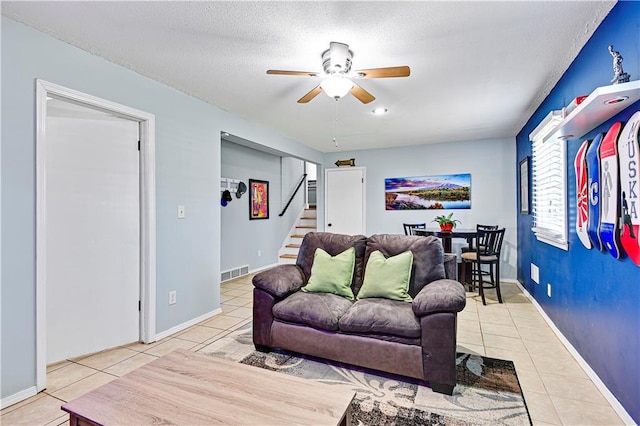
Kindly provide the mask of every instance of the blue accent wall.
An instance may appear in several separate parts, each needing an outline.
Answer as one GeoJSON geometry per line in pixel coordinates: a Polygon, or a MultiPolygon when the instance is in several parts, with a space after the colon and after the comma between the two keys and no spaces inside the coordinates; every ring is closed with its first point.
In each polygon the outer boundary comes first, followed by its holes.
{"type": "MultiPolygon", "coordinates": [[[[573,161],[583,139],[591,139],[601,132],[606,132],[615,121],[626,122],[632,114],[640,109],[639,101],[580,139],[569,140],[567,146],[567,167],[569,230],[569,251],[564,251],[538,241],[531,231],[532,216],[518,214],[518,279],[535,298],[558,328],[587,362],[636,422],[640,422],[640,269],[627,258],[616,260],[607,253],[585,248],[575,235],[576,188],[573,161]],[[530,263],[536,264],[540,269],[540,286],[530,279],[530,263]],[[552,284],[552,298],[546,295],[546,283],[552,284]]],[[[517,162],[532,154],[528,135],[551,110],[557,110],[570,103],[575,96],[590,94],[596,87],[607,86],[613,76],[612,59],[606,47],[611,44],[624,58],[623,67],[633,80],[640,79],[640,2],[624,2],[617,3],[548,96],[517,136],[517,162]]]]}

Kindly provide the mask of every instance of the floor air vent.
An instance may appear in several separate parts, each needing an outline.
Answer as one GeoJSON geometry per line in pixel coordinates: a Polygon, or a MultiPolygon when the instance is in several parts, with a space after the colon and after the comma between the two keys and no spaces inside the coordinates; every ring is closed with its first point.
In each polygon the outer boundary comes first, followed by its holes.
{"type": "Polygon", "coordinates": [[[246,275],[249,273],[249,265],[245,265],[236,268],[221,272],[221,282],[227,281],[241,276],[246,275]]]}

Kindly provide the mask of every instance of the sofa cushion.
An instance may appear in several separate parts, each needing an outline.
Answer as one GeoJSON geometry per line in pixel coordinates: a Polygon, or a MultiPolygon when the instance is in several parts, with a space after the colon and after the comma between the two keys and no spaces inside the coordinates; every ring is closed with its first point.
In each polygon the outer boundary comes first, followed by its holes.
{"type": "Polygon", "coordinates": [[[354,296],[350,287],[352,280],[355,262],[355,248],[351,247],[341,253],[334,256],[330,255],[321,248],[317,248],[314,257],[314,262],[311,271],[311,275],[306,286],[300,289],[305,292],[311,292],[332,293],[353,300],[354,296]]]}
{"type": "Polygon", "coordinates": [[[351,247],[355,247],[355,254],[356,258],[352,283],[352,289],[359,288],[362,282],[363,274],[363,261],[367,238],[362,235],[347,235],[319,232],[311,232],[306,234],[301,245],[296,263],[302,270],[307,280],[309,279],[316,249],[321,248],[333,257],[351,247]]]}
{"type": "Polygon", "coordinates": [[[346,298],[329,293],[308,293],[299,291],[291,295],[285,299],[275,304],[273,308],[273,314],[276,319],[286,322],[307,325],[315,328],[332,331],[338,331],[338,321],[349,309],[353,303],[346,298]]]}
{"type": "Polygon", "coordinates": [[[387,258],[379,251],[375,251],[370,255],[365,268],[365,272],[363,284],[358,294],[358,299],[371,298],[384,298],[407,302],[411,302],[412,298],[408,293],[409,282],[411,275],[413,256],[411,251],[406,251],[398,255],[387,258]]]}
{"type": "MultiPolygon", "coordinates": [[[[394,256],[408,250],[412,252],[414,257],[413,262],[409,291],[410,296],[414,298],[423,287],[432,281],[445,278],[444,257],[444,252],[440,240],[432,236],[427,237],[398,235],[396,234],[377,234],[368,238],[364,261],[366,263],[371,253],[377,250],[381,251],[386,257],[394,256]]],[[[358,295],[358,288],[353,292],[358,295]]]]}
{"type": "Polygon", "coordinates": [[[357,300],[350,308],[339,320],[339,327],[341,331],[349,333],[370,333],[388,335],[392,335],[409,338],[419,338],[421,335],[420,324],[417,317],[414,314],[410,303],[380,298],[357,300]]]}

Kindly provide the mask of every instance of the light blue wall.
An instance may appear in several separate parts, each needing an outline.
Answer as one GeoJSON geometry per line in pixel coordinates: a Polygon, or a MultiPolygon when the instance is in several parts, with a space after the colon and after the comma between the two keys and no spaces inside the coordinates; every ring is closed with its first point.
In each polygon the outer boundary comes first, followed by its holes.
{"type": "Polygon", "coordinates": [[[219,121],[217,109],[207,104],[37,32],[3,17],[2,22],[2,145],[3,205],[13,205],[2,214],[2,245],[13,249],[3,251],[2,292],[2,397],[33,385],[35,378],[35,250],[35,78],[42,79],[155,114],[156,118],[157,276],[157,332],[219,308],[218,263],[210,260],[220,257],[215,243],[219,238],[219,213],[210,196],[216,188],[219,159],[219,121]],[[179,302],[171,307],[166,303],[169,290],[177,290],[179,302]],[[176,205],[186,205],[187,219],[178,221],[176,217],[176,205]]]}
{"type": "Polygon", "coordinates": [[[221,270],[226,270],[245,265],[249,265],[250,270],[267,265],[277,263],[277,252],[282,241],[279,237],[278,217],[276,212],[281,196],[281,182],[280,157],[262,152],[223,140],[221,147],[221,162],[222,176],[242,180],[248,187],[250,178],[269,181],[269,188],[270,218],[263,220],[249,220],[249,192],[239,199],[234,196],[232,201],[225,207],[221,207],[221,270]],[[263,255],[258,256],[259,249],[263,255]]]}
{"type": "MultiPolygon", "coordinates": [[[[583,139],[591,140],[599,133],[606,132],[616,120],[625,123],[634,112],[640,110],[640,101],[636,103],[582,137],[567,142],[567,160],[569,251],[564,251],[538,241],[532,231],[532,216],[518,215],[519,252],[518,279],[534,297],[554,323],[626,409],[635,422],[640,422],[640,269],[625,256],[619,260],[595,249],[587,250],[579,241],[575,232],[576,187],[573,161],[583,139]],[[531,262],[539,267],[540,285],[534,283],[530,278],[531,262]],[[553,285],[552,297],[546,296],[546,282],[553,285]]],[[[616,4],[549,95],[517,136],[518,159],[512,164],[515,169],[520,159],[531,155],[531,144],[527,136],[551,110],[557,110],[568,104],[574,97],[592,92],[596,87],[608,85],[613,75],[612,60],[608,50],[610,43],[624,57],[623,68],[636,82],[640,77],[640,2],[622,2],[616,4]]]]}
{"type": "Polygon", "coordinates": [[[286,138],[257,124],[245,120],[228,112],[224,119],[224,131],[232,135],[234,141],[238,139],[246,141],[249,145],[256,144],[260,145],[260,149],[264,151],[270,151],[277,155],[284,155],[293,157],[319,164],[322,162],[322,153],[316,150],[291,139],[286,138]]]}
{"type": "MultiPolygon", "coordinates": [[[[454,212],[454,217],[462,221],[461,228],[475,228],[476,223],[487,224],[497,224],[506,228],[501,275],[505,278],[516,279],[516,176],[513,166],[515,159],[515,142],[513,138],[485,140],[440,144],[334,153],[324,154],[324,165],[333,165],[336,160],[355,158],[357,166],[366,167],[366,235],[380,233],[404,233],[402,223],[415,223],[426,222],[428,226],[437,227],[437,223],[431,223],[434,217],[445,212],[454,212]],[[437,210],[385,211],[384,179],[392,177],[453,174],[456,173],[471,173],[471,210],[437,210]]],[[[324,215],[324,199],[320,196],[318,213],[324,215]]]]}
{"type": "Polygon", "coordinates": [[[2,16],[1,36],[2,96],[2,188],[1,242],[2,246],[1,351],[2,372],[1,397],[5,398],[35,385],[35,79],[42,79],[154,114],[156,118],[157,280],[157,333],[219,308],[220,246],[220,209],[219,196],[220,160],[220,133],[222,129],[297,157],[319,162],[322,156],[319,152],[166,86],[38,32],[2,16]],[[168,307],[168,293],[171,289],[178,292],[178,303],[168,307]],[[186,205],[186,220],[176,220],[177,205],[186,205]]]}
{"type": "Polygon", "coordinates": [[[269,185],[270,218],[265,220],[249,220],[249,193],[245,194],[241,199],[235,198],[225,207],[221,207],[221,270],[223,271],[249,264],[249,270],[255,270],[278,262],[278,252],[290,228],[300,212],[303,204],[303,190],[299,192],[283,217],[278,216],[292,192],[292,188],[297,182],[292,180],[301,178],[303,167],[303,161],[287,157],[283,158],[234,143],[223,140],[221,147],[221,168],[223,177],[239,179],[248,184],[250,179],[267,180],[269,185]]]}

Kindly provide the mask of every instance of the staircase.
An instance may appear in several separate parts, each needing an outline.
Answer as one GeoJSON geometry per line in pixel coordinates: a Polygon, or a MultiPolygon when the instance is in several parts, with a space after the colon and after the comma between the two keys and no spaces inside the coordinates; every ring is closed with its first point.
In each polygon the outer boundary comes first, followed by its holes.
{"type": "Polygon", "coordinates": [[[295,264],[300,246],[302,240],[307,232],[314,232],[317,230],[316,219],[316,205],[309,205],[309,207],[303,210],[300,216],[297,220],[290,234],[279,251],[279,264],[295,264]]]}

